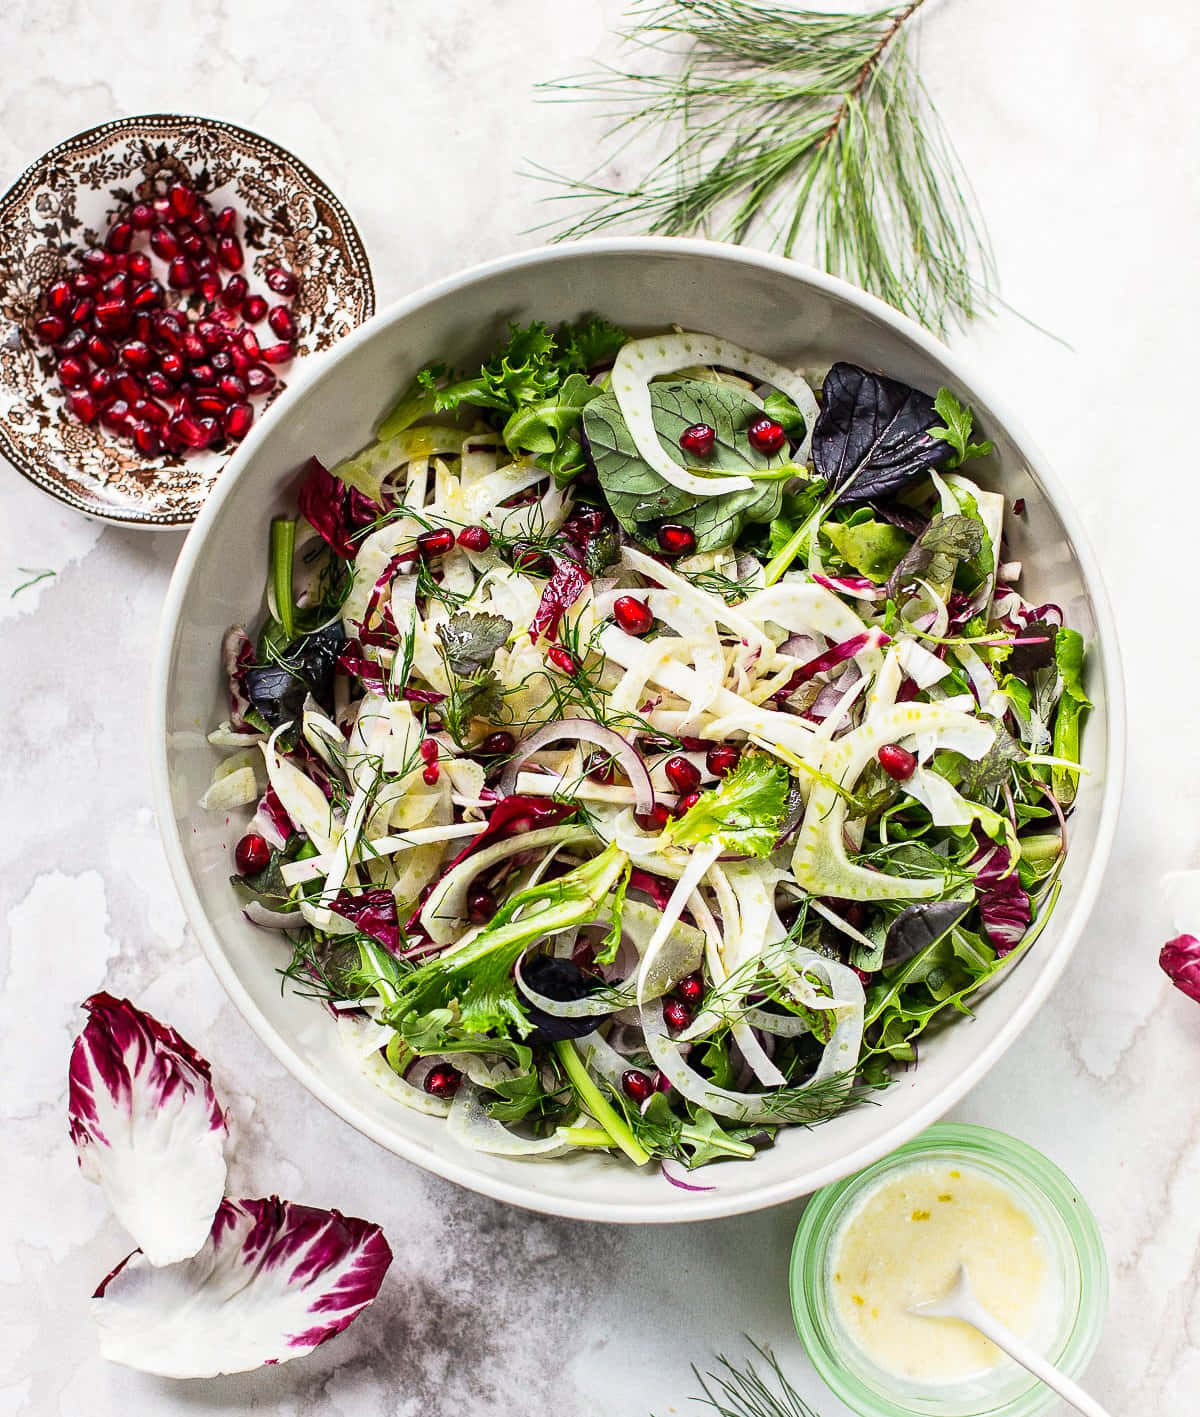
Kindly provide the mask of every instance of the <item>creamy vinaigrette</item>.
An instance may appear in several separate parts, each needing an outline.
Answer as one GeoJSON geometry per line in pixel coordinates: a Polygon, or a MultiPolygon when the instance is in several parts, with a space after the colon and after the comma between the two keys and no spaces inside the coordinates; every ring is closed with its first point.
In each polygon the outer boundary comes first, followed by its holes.
{"type": "Polygon", "coordinates": [[[851,1337],[880,1367],[912,1380],[947,1381],[965,1378],[995,1366],[1005,1355],[973,1328],[960,1320],[922,1317],[908,1312],[912,1305],[942,1297],[953,1287],[961,1263],[967,1263],[974,1292],[983,1306],[1018,1334],[1028,1338],[1045,1308],[1047,1281],[1046,1253],[1035,1223],[1010,1192],[992,1178],[963,1164],[921,1163],[888,1176],[866,1194],[841,1227],[831,1252],[831,1287],[839,1317],[851,1337]]]}

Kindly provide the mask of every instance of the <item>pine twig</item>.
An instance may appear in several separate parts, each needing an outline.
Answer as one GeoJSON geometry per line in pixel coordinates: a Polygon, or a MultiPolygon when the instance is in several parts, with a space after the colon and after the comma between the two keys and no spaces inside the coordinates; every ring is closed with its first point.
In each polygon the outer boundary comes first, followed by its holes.
{"type": "Polygon", "coordinates": [[[767,229],[770,244],[793,256],[802,245],[822,266],[863,286],[940,333],[993,305],[995,274],[991,253],[967,182],[908,54],[908,27],[925,0],[859,15],[792,10],[756,0],[641,0],[632,7],[625,40],[637,51],[657,57],[658,68],[610,69],[545,85],[554,96],[609,104],[609,163],[646,133],[668,134],[667,151],[625,185],[565,177],[540,168],[534,174],[564,189],[550,200],[578,203],[578,214],[553,224],[558,240],[582,236],[619,225],[665,235],[701,233],[741,243],[767,229]]]}

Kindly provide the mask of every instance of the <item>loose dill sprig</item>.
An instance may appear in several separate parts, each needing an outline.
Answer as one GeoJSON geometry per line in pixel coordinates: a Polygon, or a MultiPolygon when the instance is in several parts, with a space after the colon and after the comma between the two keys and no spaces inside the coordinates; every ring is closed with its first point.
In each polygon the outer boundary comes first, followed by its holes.
{"type": "Polygon", "coordinates": [[[767,1365],[770,1375],[762,1377],[751,1361],[740,1369],[722,1354],[716,1357],[717,1370],[703,1373],[693,1364],[692,1372],[702,1391],[702,1396],[692,1396],[691,1402],[714,1409],[719,1417],[817,1417],[816,1413],[801,1398],[785,1375],[777,1358],[751,1339],[755,1352],[767,1365]]]}
{"type": "Polygon", "coordinates": [[[993,306],[995,273],[991,250],[970,187],[908,52],[908,27],[924,0],[858,14],[795,10],[754,0],[642,0],[631,7],[623,37],[636,52],[634,64],[544,84],[556,97],[608,103],[610,164],[620,155],[634,174],[626,181],[567,177],[537,166],[531,174],[565,189],[550,200],[580,204],[582,212],[556,223],[556,239],[572,239],[618,225],[665,235],[700,233],[739,242],[764,235],[786,255],[806,254],[940,332],[993,306]],[[638,169],[624,149],[665,132],[667,152],[638,169]]]}

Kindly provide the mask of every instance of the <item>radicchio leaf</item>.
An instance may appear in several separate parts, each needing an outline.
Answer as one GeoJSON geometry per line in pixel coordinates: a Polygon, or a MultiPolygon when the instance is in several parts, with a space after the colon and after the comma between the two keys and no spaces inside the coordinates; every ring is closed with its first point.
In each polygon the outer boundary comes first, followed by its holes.
{"type": "Polygon", "coordinates": [[[307,466],[304,480],[297,494],[297,504],[302,515],[336,554],[351,561],[357,553],[352,538],[353,533],[371,525],[379,517],[381,509],[360,491],[347,485],[333,475],[316,457],[311,457],[307,466]]]}
{"type": "Polygon", "coordinates": [[[1009,848],[988,844],[982,846],[974,861],[984,862],[976,871],[974,881],[984,935],[1000,955],[1008,954],[1021,940],[1033,919],[1030,897],[1021,885],[1018,872],[1012,868],[1009,848]]]}
{"type": "Polygon", "coordinates": [[[225,1189],[226,1167],[223,1150],[227,1129],[224,1113],[212,1088],[209,1064],[170,1028],[126,1001],[99,992],[83,1004],[90,1018],[73,1045],[69,1077],[70,1132],[84,1176],[99,1183],[114,1214],[136,1240],[150,1265],[166,1265],[194,1254],[204,1242],[225,1189]]]}
{"type": "Polygon", "coordinates": [[[908,961],[941,938],[971,910],[971,901],[940,900],[914,904],[903,909],[887,930],[881,967],[885,969],[908,961]]]}
{"type": "Polygon", "coordinates": [[[1190,934],[1182,934],[1163,945],[1159,958],[1160,966],[1178,989],[1191,998],[1200,1003],[1200,940],[1190,934]]]}
{"type": "Polygon", "coordinates": [[[136,1251],[99,1286],[93,1301],[103,1357],[140,1370],[174,1378],[204,1378],[280,1363],[309,1352],[347,1327],[377,1293],[393,1256],[380,1228],[361,1219],[272,1198],[222,1201],[202,1249],[190,1259],[156,1270],[136,1251]]]}
{"type": "Polygon", "coordinates": [[[531,640],[535,643],[541,634],[552,641],[556,636],[563,616],[571,608],[590,582],[590,574],[575,562],[567,559],[562,559],[557,562],[552,575],[544,587],[540,600],[529,627],[531,640]]]}
{"type": "Polygon", "coordinates": [[[838,502],[861,502],[890,494],[930,468],[944,466],[955,454],[951,445],[934,437],[930,430],[939,419],[931,397],[900,382],[864,370],[850,363],[834,363],[824,381],[821,410],[813,432],[812,455],[815,474],[839,492],[838,502]]]}
{"type": "Polygon", "coordinates": [[[253,726],[247,721],[246,714],[252,706],[246,683],[246,674],[255,661],[254,647],[244,627],[236,624],[227,631],[223,643],[223,665],[228,680],[230,696],[230,725],[234,731],[255,732],[253,726]]]}
{"type": "Polygon", "coordinates": [[[378,942],[393,955],[401,951],[401,935],[395,900],[391,891],[384,887],[352,892],[342,891],[330,908],[337,914],[353,922],[360,931],[378,942]]]}

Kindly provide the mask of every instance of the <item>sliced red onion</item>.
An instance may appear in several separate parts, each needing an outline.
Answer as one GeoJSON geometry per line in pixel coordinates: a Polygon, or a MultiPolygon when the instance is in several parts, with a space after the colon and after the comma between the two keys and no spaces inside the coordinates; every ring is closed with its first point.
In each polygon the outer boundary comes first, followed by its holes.
{"type": "Polygon", "coordinates": [[[891,637],[879,629],[872,629],[856,635],[831,647],[802,665],[795,676],[802,682],[812,678],[856,657],[865,651],[877,649],[890,642],[891,637]]]}
{"type": "Polygon", "coordinates": [[[670,1164],[668,1160],[663,1160],[660,1164],[660,1170],[665,1180],[677,1188],[689,1192],[708,1192],[715,1191],[717,1187],[710,1185],[702,1185],[686,1181],[680,1177],[676,1177],[668,1168],[670,1164]]]}
{"type": "Polygon", "coordinates": [[[589,719],[580,717],[563,719],[540,728],[520,743],[500,779],[500,791],[507,796],[515,790],[518,770],[529,757],[551,744],[567,738],[590,744],[609,754],[625,770],[635,794],[635,811],[648,814],[655,805],[654,789],[648,772],[639,754],[630,742],[615,731],[589,719]]]}

